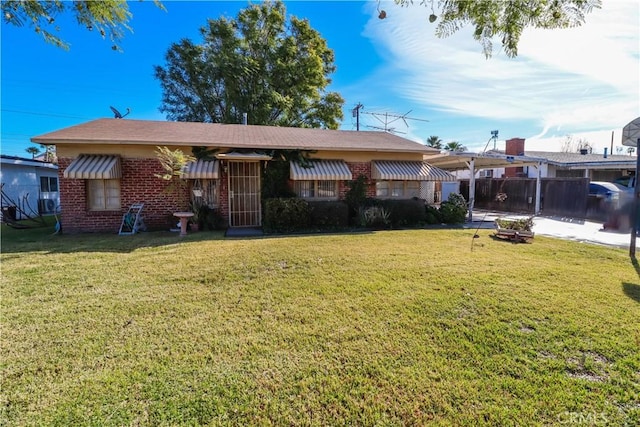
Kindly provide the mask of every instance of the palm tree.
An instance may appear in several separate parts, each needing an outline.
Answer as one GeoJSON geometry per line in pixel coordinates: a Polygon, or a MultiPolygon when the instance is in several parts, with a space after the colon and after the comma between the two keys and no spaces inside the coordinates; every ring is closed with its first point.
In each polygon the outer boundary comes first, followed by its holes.
{"type": "Polygon", "coordinates": [[[37,147],[31,146],[27,148],[26,147],[25,151],[30,154],[32,155],[32,159],[35,159],[35,156],[39,154],[40,150],[37,147]]]}
{"type": "Polygon", "coordinates": [[[426,141],[427,146],[438,149],[442,149],[442,140],[437,136],[430,136],[426,141]]]}
{"type": "Polygon", "coordinates": [[[448,143],[444,146],[445,150],[453,152],[463,152],[467,150],[467,148],[459,142],[457,141],[452,141],[448,143]]]}

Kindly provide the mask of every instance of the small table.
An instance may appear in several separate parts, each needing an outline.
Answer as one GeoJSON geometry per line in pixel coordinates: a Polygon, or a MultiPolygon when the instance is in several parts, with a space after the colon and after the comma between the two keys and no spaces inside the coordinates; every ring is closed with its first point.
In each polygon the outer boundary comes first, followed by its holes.
{"type": "Polygon", "coordinates": [[[173,214],[174,216],[179,218],[180,220],[180,236],[186,236],[187,234],[187,225],[188,219],[194,216],[194,212],[177,212],[173,214]]]}

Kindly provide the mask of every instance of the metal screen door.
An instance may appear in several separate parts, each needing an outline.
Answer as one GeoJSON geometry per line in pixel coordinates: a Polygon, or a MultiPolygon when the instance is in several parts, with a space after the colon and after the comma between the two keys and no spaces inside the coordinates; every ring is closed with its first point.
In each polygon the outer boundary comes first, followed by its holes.
{"type": "Polygon", "coordinates": [[[261,226],[261,199],[260,162],[245,162],[229,161],[229,189],[230,227],[252,227],[261,226]]]}

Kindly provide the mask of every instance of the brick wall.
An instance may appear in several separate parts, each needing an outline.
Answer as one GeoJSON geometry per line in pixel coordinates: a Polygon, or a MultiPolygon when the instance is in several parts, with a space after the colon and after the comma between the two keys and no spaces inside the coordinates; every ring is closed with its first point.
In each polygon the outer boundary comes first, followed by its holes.
{"type": "MultiPolygon", "coordinates": [[[[367,186],[366,197],[374,198],[376,195],[376,190],[375,185],[371,178],[371,162],[360,162],[356,163],[347,163],[348,166],[352,173],[353,179],[357,179],[361,174],[367,177],[369,186],[367,186]]],[[[348,192],[349,188],[345,181],[341,181],[339,191],[339,198],[344,199],[345,194],[348,192]]]]}
{"type": "Polygon", "coordinates": [[[145,203],[141,214],[149,230],[168,229],[172,223],[177,223],[177,218],[172,217],[172,212],[188,210],[189,194],[187,188],[176,188],[171,190],[168,182],[153,175],[162,173],[162,168],[158,160],[154,158],[140,159],[121,158],[122,176],[120,181],[121,209],[117,211],[89,211],[86,188],[86,180],[64,178],[63,174],[73,159],[69,158],[58,158],[61,208],[61,223],[63,233],[96,232],[118,232],[122,221],[122,216],[128,209],[131,204],[139,202],[145,203]]]}
{"type": "MultiPolygon", "coordinates": [[[[523,156],[525,153],[525,139],[521,138],[513,138],[505,141],[505,154],[513,156],[523,156]]],[[[517,177],[522,176],[524,171],[523,167],[506,167],[505,170],[505,177],[517,177]]]]}

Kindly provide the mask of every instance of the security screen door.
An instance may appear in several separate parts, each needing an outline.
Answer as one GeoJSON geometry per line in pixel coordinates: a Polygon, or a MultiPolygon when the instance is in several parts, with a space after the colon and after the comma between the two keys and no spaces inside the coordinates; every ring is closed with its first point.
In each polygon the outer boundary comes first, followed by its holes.
{"type": "Polygon", "coordinates": [[[261,192],[260,169],[260,162],[256,161],[251,162],[237,161],[230,161],[228,166],[229,190],[230,227],[254,227],[261,226],[261,192]]]}

